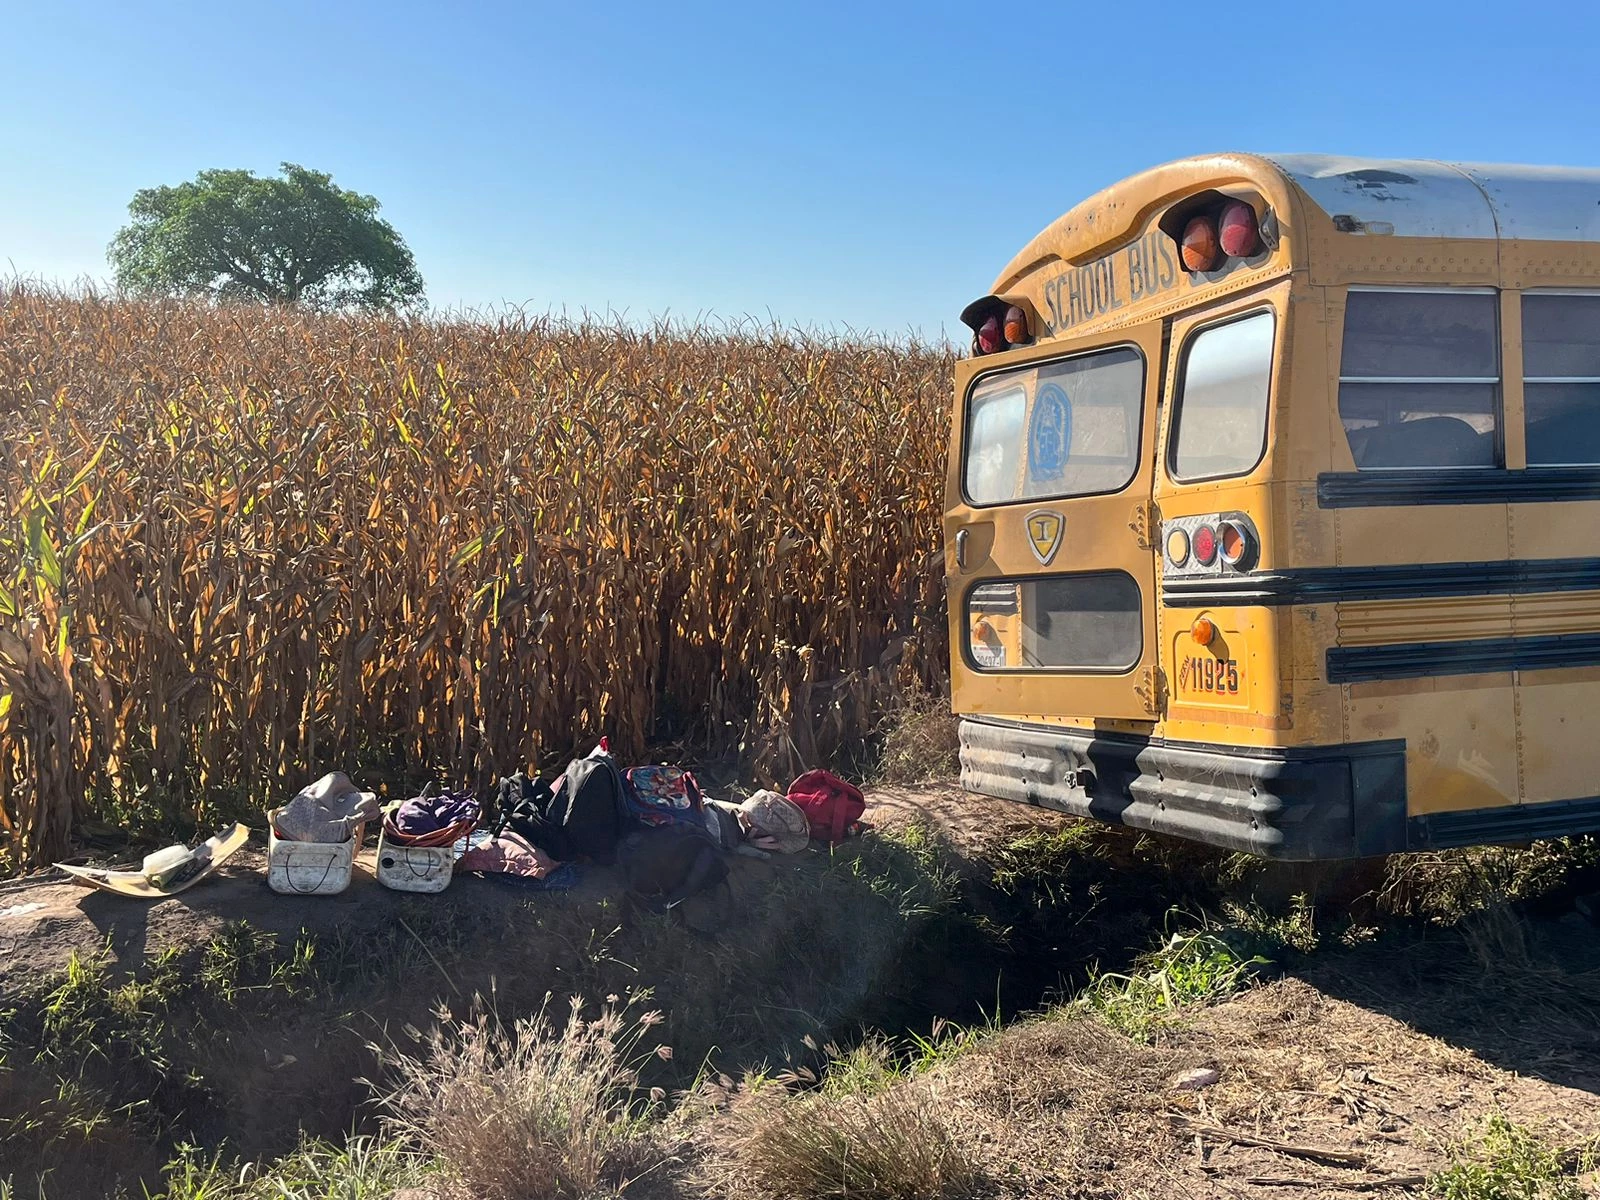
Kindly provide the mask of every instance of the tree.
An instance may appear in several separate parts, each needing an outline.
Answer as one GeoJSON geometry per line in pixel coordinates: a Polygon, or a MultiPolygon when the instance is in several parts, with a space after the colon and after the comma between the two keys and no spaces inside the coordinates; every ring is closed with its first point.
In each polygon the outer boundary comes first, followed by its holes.
{"type": "Polygon", "coordinates": [[[206,170],[187,183],[138,190],[128,207],[133,221],[118,232],[107,251],[119,285],[133,292],[198,294],[335,308],[351,306],[378,309],[420,303],[424,287],[412,255],[395,229],[376,215],[380,206],[374,197],[338,188],[328,174],[283,162],[281,177],[260,178],[246,170],[206,170]]]}

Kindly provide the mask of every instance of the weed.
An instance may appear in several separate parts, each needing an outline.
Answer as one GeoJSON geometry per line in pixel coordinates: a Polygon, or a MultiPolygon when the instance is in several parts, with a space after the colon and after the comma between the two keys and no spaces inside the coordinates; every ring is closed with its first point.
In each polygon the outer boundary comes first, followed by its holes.
{"type": "Polygon", "coordinates": [[[919,818],[862,842],[854,855],[845,860],[845,869],[868,886],[872,892],[893,904],[904,922],[915,925],[952,916],[960,905],[961,879],[956,866],[957,857],[947,841],[927,820],[919,818]]]}
{"type": "Polygon", "coordinates": [[[1214,927],[1204,926],[1198,930],[1171,933],[1163,945],[1136,960],[1136,972],[1098,974],[1082,992],[1077,1003],[1123,1033],[1142,1041],[1149,1041],[1158,1025],[1183,1006],[1218,1001],[1243,988],[1269,960],[1256,956],[1244,958],[1225,935],[1214,927]]]}
{"type": "MultiPolygon", "coordinates": [[[[447,1020],[414,1051],[386,1049],[395,1083],[382,1100],[392,1133],[437,1151],[444,1178],[465,1193],[483,1200],[517,1200],[532,1195],[556,1200],[589,1196],[603,1185],[621,1183],[631,1172],[649,1167],[641,1117],[658,1098],[639,1094],[640,1043],[661,1018],[651,1011],[635,1017],[607,1003],[592,1020],[585,1017],[582,1002],[574,999],[564,1022],[556,1023],[544,1011],[508,1026],[487,1010],[454,1024],[447,1020]]],[[[670,1058],[670,1050],[658,1046],[655,1054],[670,1058]]]]}
{"type": "Polygon", "coordinates": [[[174,950],[167,950],[154,958],[148,977],[114,984],[109,979],[105,957],[84,958],[73,952],[66,966],[63,979],[47,996],[43,1004],[40,1055],[63,1068],[81,1067],[87,1061],[97,1059],[121,1069],[135,1069],[147,1076],[165,1078],[172,1066],[164,1047],[163,1018],[181,983],[174,950]]]}
{"type": "MultiPolygon", "coordinates": [[[[880,1033],[871,1035],[846,1051],[831,1043],[823,1049],[827,1059],[820,1081],[821,1094],[831,1097],[878,1094],[901,1080],[918,1076],[969,1051],[981,1041],[1001,1031],[1002,1025],[997,1010],[982,1023],[966,1027],[937,1017],[926,1035],[914,1032],[899,1040],[880,1033]]],[[[811,1072],[802,1070],[776,1076],[778,1083],[807,1085],[819,1082],[811,1072]]]]}
{"type": "Polygon", "coordinates": [[[222,932],[205,946],[202,952],[199,976],[201,984],[211,995],[227,1004],[235,1004],[243,993],[272,987],[275,981],[274,960],[278,941],[275,934],[259,930],[242,919],[227,923],[222,932]]]}
{"type": "Polygon", "coordinates": [[[910,690],[885,716],[878,731],[882,739],[876,774],[881,782],[891,784],[914,784],[953,777],[959,772],[959,721],[952,715],[948,693],[919,687],[910,690]]]}
{"type": "Polygon", "coordinates": [[[1482,846],[1440,852],[1397,855],[1390,860],[1377,898],[1380,909],[1398,915],[1422,917],[1443,924],[1453,924],[1474,913],[1503,905],[1535,900],[1578,884],[1580,880],[1600,881],[1600,836],[1591,835],[1538,841],[1526,847],[1482,846]]]}
{"type": "Polygon", "coordinates": [[[1223,905],[1223,914],[1228,928],[1236,932],[1237,938],[1249,953],[1277,957],[1287,951],[1302,955],[1313,954],[1321,944],[1321,936],[1316,927],[1316,910],[1309,897],[1302,893],[1291,897],[1287,913],[1272,913],[1253,901],[1246,903],[1229,902],[1223,905]]]}
{"type": "Polygon", "coordinates": [[[1600,1139],[1572,1149],[1558,1150],[1536,1131],[1515,1123],[1499,1112],[1488,1117],[1478,1135],[1451,1148],[1451,1162],[1428,1179],[1426,1194],[1445,1200],[1582,1200],[1587,1193],[1575,1177],[1600,1166],[1600,1139]]]}
{"type": "Polygon", "coordinates": [[[733,1096],[726,1116],[726,1150],[707,1167],[708,1174],[732,1195],[794,1200],[833,1198],[856,1200],[952,1200],[977,1194],[983,1180],[979,1168],[955,1143],[935,1097],[925,1086],[915,1082],[848,1095],[792,1094],[774,1087],[744,1088],[733,1096]]]}
{"type": "Polygon", "coordinates": [[[902,1069],[893,1042],[883,1035],[873,1035],[847,1050],[831,1045],[825,1048],[830,1055],[821,1079],[822,1094],[829,1097],[873,1095],[886,1090],[901,1078],[902,1069]]]}
{"type": "Polygon", "coordinates": [[[396,1189],[421,1184],[432,1172],[426,1160],[400,1145],[357,1136],[341,1147],[311,1141],[258,1174],[252,1181],[251,1192],[252,1200],[387,1200],[396,1189]]]}
{"type": "Polygon", "coordinates": [[[144,1189],[146,1200],[244,1200],[249,1194],[246,1183],[250,1168],[227,1162],[220,1152],[207,1157],[195,1146],[179,1145],[177,1155],[164,1169],[164,1187],[157,1194],[144,1189]]]}

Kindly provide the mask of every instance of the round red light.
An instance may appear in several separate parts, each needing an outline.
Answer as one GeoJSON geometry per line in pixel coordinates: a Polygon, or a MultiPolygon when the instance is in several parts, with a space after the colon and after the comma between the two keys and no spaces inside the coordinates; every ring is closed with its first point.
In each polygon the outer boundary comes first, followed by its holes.
{"type": "Polygon", "coordinates": [[[1232,201],[1223,208],[1219,224],[1219,237],[1222,251],[1229,256],[1245,258],[1256,254],[1260,248],[1260,236],[1259,225],[1255,211],[1250,205],[1242,201],[1232,201]]]}
{"type": "Polygon", "coordinates": [[[1210,271],[1215,265],[1219,256],[1217,228],[1209,216],[1195,216],[1186,224],[1181,240],[1181,255],[1185,268],[1192,272],[1210,271]]]}
{"type": "Polygon", "coordinates": [[[1210,566],[1215,560],[1218,548],[1215,530],[1210,525],[1201,525],[1194,532],[1191,539],[1191,547],[1195,558],[1202,566],[1210,566]]]}
{"type": "Polygon", "coordinates": [[[991,316],[980,327],[977,332],[977,340],[980,353],[985,354],[995,353],[1005,348],[1006,342],[999,318],[991,316]]]}

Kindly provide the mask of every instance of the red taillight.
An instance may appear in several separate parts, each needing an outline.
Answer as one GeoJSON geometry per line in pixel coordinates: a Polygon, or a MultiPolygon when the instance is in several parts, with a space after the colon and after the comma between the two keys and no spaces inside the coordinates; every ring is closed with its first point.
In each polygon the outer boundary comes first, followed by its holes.
{"type": "Polygon", "coordinates": [[[1003,334],[1006,342],[1012,345],[1022,345],[1030,340],[1027,318],[1023,309],[1018,306],[1012,306],[1007,309],[1004,317],[1003,334]]]}
{"type": "Polygon", "coordinates": [[[1260,247],[1260,233],[1258,220],[1254,208],[1242,201],[1232,201],[1223,208],[1219,223],[1219,238],[1222,251],[1230,257],[1249,257],[1257,253],[1260,247]]]}
{"type": "Polygon", "coordinates": [[[1215,266],[1219,255],[1217,228],[1209,216],[1195,216],[1186,224],[1181,241],[1181,256],[1186,269],[1193,272],[1209,271],[1215,266]]]}
{"type": "Polygon", "coordinates": [[[1203,566],[1209,566],[1215,561],[1217,550],[1216,531],[1210,525],[1201,525],[1194,532],[1191,539],[1191,549],[1196,560],[1203,566]]]}
{"type": "Polygon", "coordinates": [[[990,316],[977,330],[977,340],[980,353],[985,354],[995,353],[1006,348],[1006,340],[999,317],[990,316]]]}

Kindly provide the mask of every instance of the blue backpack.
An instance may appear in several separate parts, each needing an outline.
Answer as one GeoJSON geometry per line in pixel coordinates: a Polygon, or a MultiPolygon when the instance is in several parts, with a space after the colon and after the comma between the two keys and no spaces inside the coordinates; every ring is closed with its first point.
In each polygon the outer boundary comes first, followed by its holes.
{"type": "Polygon", "coordinates": [[[630,768],[625,774],[629,806],[636,821],[643,826],[660,827],[675,824],[704,825],[704,797],[693,775],[687,770],[670,766],[653,765],[630,768]]]}

